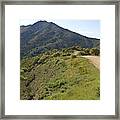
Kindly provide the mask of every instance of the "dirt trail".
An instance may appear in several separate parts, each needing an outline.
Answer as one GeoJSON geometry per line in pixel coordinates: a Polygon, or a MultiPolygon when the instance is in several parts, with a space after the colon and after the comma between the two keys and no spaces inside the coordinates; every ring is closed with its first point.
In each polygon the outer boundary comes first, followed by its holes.
{"type": "Polygon", "coordinates": [[[99,70],[100,68],[100,57],[98,56],[81,56],[88,59],[89,59],[91,63],[95,65],[99,70]]]}

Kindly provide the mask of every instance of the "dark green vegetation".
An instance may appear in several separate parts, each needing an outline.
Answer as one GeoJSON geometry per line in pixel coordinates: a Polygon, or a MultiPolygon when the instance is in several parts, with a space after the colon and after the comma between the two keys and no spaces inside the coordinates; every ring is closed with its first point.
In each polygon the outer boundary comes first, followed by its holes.
{"type": "Polygon", "coordinates": [[[60,50],[57,50],[53,49],[53,50],[42,53],[34,57],[28,57],[21,60],[21,66],[20,73],[21,71],[20,78],[20,97],[23,101],[24,99],[31,100],[96,100],[100,99],[100,76],[99,71],[94,65],[90,63],[88,59],[82,57],[81,55],[99,55],[99,50],[95,48],[90,49],[88,48],[73,47],[69,48],[65,48],[60,50]],[[75,53],[74,55],[75,51],[79,52],[76,56],[75,53]]]}
{"type": "Polygon", "coordinates": [[[32,25],[24,26],[20,26],[20,41],[21,39],[20,46],[20,50],[21,58],[25,58],[27,56],[35,56],[41,53],[54,49],[58,49],[67,48],[78,45],[79,46],[82,48],[92,48],[97,47],[95,48],[100,48],[100,40],[95,38],[90,38],[79,34],[71,31],[67,29],[65,29],[51,22],[43,21],[38,21],[32,25]]]}
{"type": "Polygon", "coordinates": [[[20,69],[20,99],[23,100],[96,100],[100,99],[100,77],[99,70],[87,59],[82,56],[87,55],[100,55],[100,40],[95,38],[90,38],[71,31],[63,28],[51,22],[43,21],[38,21],[32,25],[24,26],[20,26],[20,54],[21,58],[20,69]]]}

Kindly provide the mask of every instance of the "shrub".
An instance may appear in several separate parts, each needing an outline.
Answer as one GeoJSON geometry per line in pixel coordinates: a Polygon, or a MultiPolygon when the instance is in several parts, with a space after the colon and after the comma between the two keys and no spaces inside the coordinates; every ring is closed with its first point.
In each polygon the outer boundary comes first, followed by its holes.
{"type": "Polygon", "coordinates": [[[76,58],[76,55],[71,55],[71,58],[76,58]]]}
{"type": "Polygon", "coordinates": [[[29,70],[25,67],[21,69],[25,72],[26,72],[29,70]]]}
{"type": "Polygon", "coordinates": [[[36,56],[33,61],[32,64],[34,65],[38,62],[39,58],[40,57],[36,56]]]}
{"type": "Polygon", "coordinates": [[[81,48],[78,46],[74,46],[70,49],[80,51],[81,48]]]}
{"type": "Polygon", "coordinates": [[[97,90],[97,97],[100,97],[100,88],[98,86],[96,90],[97,90]]]}
{"type": "Polygon", "coordinates": [[[60,54],[58,51],[57,53],[55,53],[51,56],[56,57],[60,56],[60,54]]]}
{"type": "Polygon", "coordinates": [[[91,50],[90,48],[90,54],[93,55],[99,55],[100,54],[100,50],[96,48],[92,48],[91,50]]]}
{"type": "Polygon", "coordinates": [[[90,49],[88,48],[85,49],[85,54],[88,55],[90,54],[90,49]]]}
{"type": "Polygon", "coordinates": [[[24,70],[22,69],[20,69],[20,74],[24,73],[24,70]]]}
{"type": "Polygon", "coordinates": [[[45,62],[49,57],[49,55],[43,55],[38,61],[37,63],[40,64],[45,62]]]}
{"type": "Polygon", "coordinates": [[[20,75],[20,80],[27,80],[27,78],[22,75],[20,75]]]}

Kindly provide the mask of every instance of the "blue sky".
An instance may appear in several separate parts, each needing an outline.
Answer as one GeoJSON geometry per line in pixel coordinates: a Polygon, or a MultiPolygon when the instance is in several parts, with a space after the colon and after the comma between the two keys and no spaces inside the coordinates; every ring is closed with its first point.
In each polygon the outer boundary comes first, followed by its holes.
{"type": "MultiPolygon", "coordinates": [[[[99,38],[100,38],[100,21],[98,20],[47,20],[45,21],[52,22],[53,22],[58,25],[62,27],[78,33],[84,35],[88,37],[99,38]]],[[[32,24],[38,21],[41,21],[39,20],[33,19],[31,20],[22,20],[20,21],[20,25],[27,25],[32,24]]]]}

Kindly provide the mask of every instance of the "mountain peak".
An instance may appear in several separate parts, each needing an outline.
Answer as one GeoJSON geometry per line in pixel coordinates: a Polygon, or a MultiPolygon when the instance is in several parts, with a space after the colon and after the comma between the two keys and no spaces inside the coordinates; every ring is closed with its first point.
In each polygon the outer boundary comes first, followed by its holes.
{"type": "Polygon", "coordinates": [[[71,47],[76,45],[82,47],[80,48],[85,48],[100,47],[100,43],[99,39],[94,38],[90,38],[79,34],[71,31],[67,29],[63,28],[52,22],[43,21],[39,21],[31,25],[25,26],[21,26],[20,28],[20,32],[21,50],[21,57],[29,54],[30,55],[36,55],[42,52],[44,52],[53,49],[59,49],[71,47]]]}
{"type": "Polygon", "coordinates": [[[41,21],[38,21],[32,24],[34,25],[42,23],[48,23],[48,22],[44,20],[39,20],[41,21]]]}

